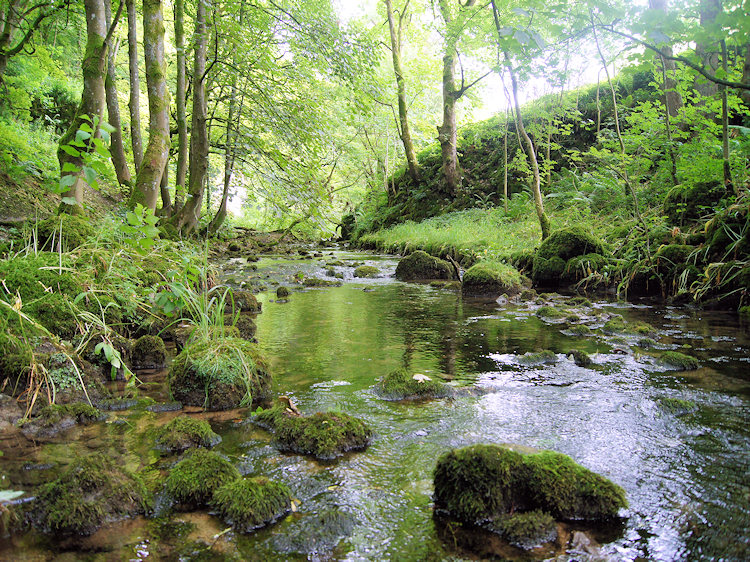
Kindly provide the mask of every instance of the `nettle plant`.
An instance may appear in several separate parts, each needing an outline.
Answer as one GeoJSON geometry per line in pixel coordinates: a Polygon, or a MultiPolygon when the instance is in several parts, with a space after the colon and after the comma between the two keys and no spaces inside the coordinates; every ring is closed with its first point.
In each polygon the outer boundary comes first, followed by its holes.
{"type": "MultiPolygon", "coordinates": [[[[81,165],[71,162],[65,162],[62,167],[62,174],[58,184],[53,190],[58,194],[63,194],[73,186],[81,175],[93,189],[99,189],[98,178],[108,172],[108,165],[111,155],[107,147],[110,142],[110,134],[116,129],[97,116],[81,115],[82,122],[73,140],[66,144],[60,146],[60,150],[79,160],[81,165]]],[[[75,197],[62,197],[62,203],[69,205],[77,205],[75,197]]]]}

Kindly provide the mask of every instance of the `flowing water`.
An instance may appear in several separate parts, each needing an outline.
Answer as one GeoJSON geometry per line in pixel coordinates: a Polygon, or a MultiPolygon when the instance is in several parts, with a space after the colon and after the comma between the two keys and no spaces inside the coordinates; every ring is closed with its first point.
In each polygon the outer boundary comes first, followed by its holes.
{"type": "MultiPolygon", "coordinates": [[[[290,287],[295,272],[324,277],[329,266],[346,277],[341,287],[293,291],[287,302],[276,302],[272,289],[260,293],[264,312],[257,317],[259,341],[269,359],[276,393],[289,395],[305,413],[335,409],[363,418],[376,433],[370,448],[325,464],[275,450],[271,435],[247,421],[248,410],[217,413],[189,412],[209,420],[224,441],[216,448],[233,460],[243,474],[264,474],[290,485],[297,510],[271,527],[249,535],[236,535],[208,512],[171,514],[163,508],[157,518],[140,518],[110,525],[89,538],[59,544],[32,532],[0,541],[1,559],[215,559],[223,555],[249,560],[340,559],[446,560],[490,556],[524,558],[524,553],[498,545],[493,537],[458,533],[431,512],[432,471],[441,452],[478,442],[505,443],[558,451],[623,486],[631,503],[622,526],[589,533],[602,546],[597,555],[616,560],[750,559],[750,341],[748,326],[731,314],[603,301],[576,305],[563,323],[544,322],[534,314],[540,303],[497,304],[466,301],[457,292],[393,279],[394,258],[337,251],[320,259],[263,258],[254,272],[242,259],[224,264],[228,280],[241,285],[251,276],[272,288],[278,281],[290,287]],[[449,399],[415,403],[384,402],[371,391],[378,378],[400,367],[468,389],[449,399]],[[600,329],[610,314],[650,323],[658,332],[653,339],[604,335],[600,329]],[[658,354],[676,348],[701,360],[700,369],[678,373],[659,363],[658,354]],[[525,365],[520,355],[547,349],[556,352],[555,364],[525,365]],[[377,266],[382,276],[375,279],[352,279],[353,261],[377,266]],[[585,350],[595,362],[590,368],[577,367],[568,353],[585,350]],[[670,411],[664,399],[683,399],[695,404],[682,411],[670,411]],[[592,328],[591,335],[575,336],[571,328],[580,323],[592,328]],[[346,265],[327,266],[325,261],[343,260],[346,265]]],[[[169,463],[150,448],[149,429],[180,413],[137,410],[110,413],[107,421],[73,429],[46,443],[32,443],[16,433],[0,442],[0,465],[7,487],[31,490],[74,456],[102,449],[132,468],[169,463]]],[[[163,373],[141,374],[146,394],[166,401],[163,373]]],[[[553,296],[547,300],[558,309],[572,303],[570,297],[553,296]]],[[[564,555],[565,545],[537,555],[564,555]]]]}

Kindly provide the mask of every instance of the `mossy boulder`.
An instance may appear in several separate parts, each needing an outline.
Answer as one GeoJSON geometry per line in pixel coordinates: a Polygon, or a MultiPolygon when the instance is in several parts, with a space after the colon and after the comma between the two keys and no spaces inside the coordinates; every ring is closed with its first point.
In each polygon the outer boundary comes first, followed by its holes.
{"type": "Polygon", "coordinates": [[[279,286],[276,290],[276,295],[278,299],[284,299],[289,297],[290,296],[290,292],[288,288],[284,286],[279,286]]]}
{"type": "Polygon", "coordinates": [[[589,355],[585,351],[579,350],[574,350],[570,352],[575,364],[580,367],[589,367],[594,364],[589,355]]]}
{"type": "Polygon", "coordinates": [[[267,428],[275,434],[276,443],[281,450],[308,455],[323,460],[330,460],[348,451],[365,449],[371,441],[372,431],[363,421],[343,413],[336,412],[318,413],[308,416],[302,416],[290,410],[281,402],[270,409],[257,411],[253,419],[257,424],[267,428]]]}
{"type": "Polygon", "coordinates": [[[462,293],[466,296],[489,297],[496,297],[502,294],[514,295],[520,292],[522,288],[522,281],[520,273],[512,266],[501,262],[493,261],[484,261],[474,265],[465,272],[462,282],[462,293]]]}
{"type": "Polygon", "coordinates": [[[241,478],[227,483],[220,487],[214,492],[211,504],[217,513],[221,517],[236,530],[246,534],[276,521],[291,511],[291,492],[285,484],[272,481],[263,476],[252,478],[241,478]]]}
{"type": "Polygon", "coordinates": [[[256,334],[257,326],[254,320],[248,314],[240,314],[237,319],[234,325],[237,330],[238,337],[247,340],[252,340],[256,334]]]}
{"type": "Polygon", "coordinates": [[[600,254],[591,253],[571,258],[567,261],[561,277],[562,281],[573,282],[579,281],[597,272],[602,272],[609,263],[609,259],[600,254]]]}
{"type": "Polygon", "coordinates": [[[308,278],[304,278],[302,282],[303,286],[311,288],[332,287],[338,287],[342,285],[342,282],[338,280],[329,280],[311,277],[306,277],[308,278]]]}
{"type": "Polygon", "coordinates": [[[232,299],[227,298],[227,312],[241,312],[260,313],[262,306],[258,301],[254,294],[250,291],[242,289],[237,289],[232,292],[232,299]]]}
{"type": "Polygon", "coordinates": [[[540,510],[528,511],[530,512],[508,514],[500,517],[492,523],[490,528],[499,534],[512,545],[525,550],[529,550],[557,539],[558,535],[556,521],[551,515],[540,510]]]}
{"type": "Polygon", "coordinates": [[[373,266],[363,265],[356,268],[353,273],[354,277],[363,278],[373,278],[378,277],[380,273],[379,269],[373,266]]]}
{"type": "Polygon", "coordinates": [[[528,352],[522,355],[518,358],[518,362],[523,365],[532,366],[538,366],[548,364],[554,364],[557,360],[556,354],[550,350],[543,350],[538,352],[528,352]]]}
{"type": "Polygon", "coordinates": [[[395,274],[397,279],[404,281],[443,279],[450,280],[454,278],[454,270],[448,262],[439,258],[432,256],[421,250],[417,250],[410,255],[401,259],[396,268],[395,274]]]}
{"type": "Polygon", "coordinates": [[[46,438],[79,424],[88,424],[101,420],[104,416],[100,410],[86,403],[78,402],[61,405],[53,404],[45,406],[39,410],[38,414],[23,424],[22,430],[25,435],[37,438],[46,438]]]}
{"type": "Polygon", "coordinates": [[[184,416],[178,416],[157,430],[155,442],[158,449],[167,452],[177,452],[196,447],[210,448],[221,442],[221,437],[212,431],[211,427],[207,421],[184,416]]]}
{"type": "Polygon", "coordinates": [[[543,241],[535,256],[532,271],[532,279],[537,286],[556,286],[559,282],[566,269],[567,262],[575,257],[590,254],[606,255],[607,252],[603,242],[581,226],[574,226],[560,229],[551,233],[549,237],[543,241]]]}
{"type": "Polygon", "coordinates": [[[676,416],[684,416],[695,412],[699,409],[693,401],[669,397],[659,399],[659,403],[660,407],[667,412],[676,416]]]}
{"type": "Polygon", "coordinates": [[[152,335],[144,335],[137,339],[133,344],[130,350],[130,359],[133,368],[140,369],[159,369],[166,366],[167,354],[164,342],[161,337],[152,335]]]}
{"type": "Polygon", "coordinates": [[[186,405],[199,406],[209,410],[225,410],[249,405],[254,401],[260,400],[267,394],[271,379],[257,345],[243,339],[228,337],[209,340],[200,340],[189,343],[173,361],[168,378],[169,389],[174,398],[186,405]]]}
{"type": "Polygon", "coordinates": [[[537,309],[535,315],[540,318],[547,321],[561,321],[568,317],[569,313],[566,309],[558,307],[548,306],[550,305],[544,305],[537,309]]]}
{"type": "Polygon", "coordinates": [[[604,520],[616,517],[621,508],[628,507],[623,489],[605,478],[577,464],[568,456],[550,451],[528,454],[523,454],[501,446],[489,444],[479,444],[447,452],[439,458],[434,472],[435,508],[461,521],[474,524],[495,521],[509,514],[541,510],[560,520],[604,520]]]}
{"type": "Polygon", "coordinates": [[[240,478],[239,471],[224,457],[215,452],[204,449],[193,449],[173,467],[165,481],[165,490],[176,502],[192,507],[200,507],[208,504],[212,499],[215,491],[224,485],[240,478]]]}
{"type": "Polygon", "coordinates": [[[660,357],[660,361],[667,366],[680,371],[694,370],[699,368],[700,364],[698,360],[691,356],[675,351],[665,351],[660,357]]]}
{"type": "Polygon", "coordinates": [[[41,487],[30,513],[30,517],[36,527],[56,536],[90,535],[104,524],[141,513],[148,509],[150,500],[149,495],[141,479],[127,470],[112,458],[101,454],[97,454],[77,459],[55,480],[41,487]]]}
{"type": "Polygon", "coordinates": [[[389,400],[432,399],[445,397],[450,395],[451,391],[451,387],[444,383],[432,380],[428,377],[424,375],[410,375],[405,369],[400,369],[384,376],[374,387],[375,392],[382,397],[389,400]]]}
{"type": "Polygon", "coordinates": [[[672,225],[680,225],[688,221],[694,221],[706,215],[713,214],[718,202],[728,195],[726,188],[719,180],[704,182],[699,182],[693,185],[678,185],[672,188],[665,198],[663,205],[664,213],[672,225]]]}
{"type": "Polygon", "coordinates": [[[617,334],[630,335],[642,335],[646,336],[655,334],[656,330],[650,325],[644,322],[626,322],[622,316],[616,315],[605,323],[602,329],[607,334],[613,335],[617,334]]]}
{"type": "Polygon", "coordinates": [[[61,250],[68,251],[84,244],[86,240],[94,236],[95,230],[87,217],[80,215],[61,214],[46,219],[37,224],[37,230],[40,244],[45,249],[53,251],[61,250]]]}

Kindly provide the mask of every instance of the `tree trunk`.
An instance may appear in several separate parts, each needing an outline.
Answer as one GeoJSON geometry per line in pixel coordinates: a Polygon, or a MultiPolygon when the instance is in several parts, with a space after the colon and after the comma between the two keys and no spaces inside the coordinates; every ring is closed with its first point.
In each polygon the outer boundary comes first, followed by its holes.
{"type": "MultiPolygon", "coordinates": [[[[663,68],[665,100],[666,109],[670,117],[675,117],[682,106],[683,102],[681,94],[676,90],[677,82],[675,78],[676,62],[665,57],[661,57],[663,68]]],[[[668,13],[668,0],[649,0],[649,5],[650,9],[662,11],[665,15],[668,13]]],[[[673,52],[671,45],[667,44],[663,44],[659,46],[666,55],[671,56],[673,52]]]]}
{"type": "MultiPolygon", "coordinates": [[[[106,104],[105,85],[105,67],[107,55],[107,47],[105,41],[107,33],[104,0],[84,0],[84,5],[86,17],[87,35],[86,49],[82,64],[83,82],[82,96],[76,115],[67,131],[60,139],[57,154],[61,170],[61,179],[70,176],[76,177],[62,194],[63,199],[75,199],[74,205],[64,202],[60,204],[59,213],[82,213],[83,192],[86,181],[81,177],[83,161],[80,155],[76,156],[63,149],[76,139],[77,132],[83,123],[87,123],[85,115],[101,124],[106,104]]],[[[99,130],[97,125],[94,130],[99,130]]]]}
{"type": "MultiPolygon", "coordinates": [[[[131,186],[131,176],[124,151],[118,94],[116,85],[115,62],[119,43],[115,42],[113,47],[111,38],[108,50],[107,74],[105,80],[105,89],[109,123],[114,129],[111,134],[110,152],[117,179],[119,184],[131,186]]],[[[111,23],[111,0],[104,0],[107,28],[111,23]]]]}
{"type": "Polygon", "coordinates": [[[169,139],[169,96],[166,80],[166,66],[164,52],[164,37],[165,33],[161,0],[144,0],[143,5],[144,52],[149,107],[149,139],[137,177],[136,184],[129,201],[130,208],[139,203],[150,210],[155,211],[160,192],[160,186],[165,166],[168,159],[169,139]]]}
{"type": "Polygon", "coordinates": [[[397,91],[399,115],[400,135],[404,148],[410,177],[415,184],[419,182],[419,171],[417,158],[410,132],[408,120],[408,110],[401,56],[401,47],[402,27],[408,3],[404,7],[399,18],[398,30],[396,29],[394,13],[391,0],[385,0],[389,25],[393,67],[397,85],[397,91]]]}
{"type": "Polygon", "coordinates": [[[442,163],[442,173],[444,184],[450,194],[455,196],[458,191],[460,180],[457,152],[457,132],[455,108],[458,92],[455,85],[455,76],[457,37],[452,32],[453,17],[447,0],[440,0],[439,5],[446,27],[446,34],[443,61],[442,88],[443,118],[442,124],[438,128],[438,139],[441,147],[442,163]]]}
{"type": "MultiPolygon", "coordinates": [[[[718,51],[710,44],[696,43],[696,52],[701,60],[704,67],[714,76],[720,64],[718,51]]],[[[721,13],[721,0],[700,0],[700,26],[704,27],[712,25],[715,21],[717,16],[721,13]]],[[[718,91],[718,85],[699,76],[697,76],[693,87],[702,95],[708,97],[715,95],[718,91]]]]}
{"type": "MultiPolygon", "coordinates": [[[[733,183],[731,173],[729,143],[728,120],[728,101],[727,86],[720,84],[719,89],[721,94],[722,106],[722,143],[723,165],[723,178],[726,189],[729,195],[735,194],[739,196],[739,188],[733,187],[733,183]]],[[[720,43],[722,58],[722,66],[725,76],[728,74],[727,50],[725,40],[721,39],[720,43]]]]}
{"type": "Polygon", "coordinates": [[[508,213],[508,133],[510,122],[509,115],[509,111],[506,107],[505,129],[503,139],[503,154],[504,170],[503,183],[504,205],[504,209],[506,216],[508,213]]]}
{"type": "Polygon", "coordinates": [[[162,204],[160,211],[160,215],[164,217],[168,217],[172,215],[173,209],[169,188],[169,164],[168,157],[166,162],[160,183],[160,192],[162,204]]]}
{"type": "Polygon", "coordinates": [[[176,115],[178,134],[178,142],[177,163],[175,183],[175,198],[174,211],[178,213],[184,203],[184,196],[186,188],[186,182],[188,163],[188,134],[186,110],[186,67],[184,25],[184,0],[176,0],[174,6],[175,43],[177,52],[176,115]]]}
{"type": "Polygon", "coordinates": [[[195,21],[195,28],[193,76],[193,100],[189,162],[188,197],[177,218],[177,226],[183,234],[188,234],[194,230],[200,217],[202,206],[208,166],[208,155],[209,143],[207,129],[207,111],[205,89],[206,55],[207,51],[208,33],[206,22],[206,5],[209,0],[198,0],[195,21]]]}
{"type": "Polygon", "coordinates": [[[137,41],[137,17],[135,4],[135,0],[126,0],[128,23],[128,42],[129,64],[130,88],[129,110],[130,114],[130,126],[132,149],[136,174],[139,173],[143,156],[143,145],[141,129],[140,106],[140,83],[138,62],[137,41]]]}
{"type": "MultiPolygon", "coordinates": [[[[743,68],[742,82],[745,84],[750,84],[750,42],[746,45],[746,49],[743,68]]],[[[748,109],[750,111],[750,90],[743,90],[740,92],[740,96],[743,101],[748,109]]]]}

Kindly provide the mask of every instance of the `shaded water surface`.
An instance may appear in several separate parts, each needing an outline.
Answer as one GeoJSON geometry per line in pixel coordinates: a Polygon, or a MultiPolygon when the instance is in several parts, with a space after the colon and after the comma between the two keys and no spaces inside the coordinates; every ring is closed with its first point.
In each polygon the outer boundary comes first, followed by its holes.
{"type": "MultiPolygon", "coordinates": [[[[539,303],[506,304],[469,302],[456,293],[424,285],[399,283],[391,277],[396,262],[390,258],[338,252],[318,260],[262,259],[254,272],[240,259],[226,264],[232,282],[240,285],[251,272],[270,289],[259,296],[264,311],[257,319],[259,341],[269,358],[277,392],[291,396],[304,413],[335,409],[363,418],[377,435],[369,449],[326,464],[277,452],[268,433],[247,422],[247,410],[202,415],[224,439],[217,449],[231,458],[244,474],[263,474],[286,482],[294,492],[296,511],[276,525],[250,535],[236,535],[208,513],[176,514],[117,523],[72,546],[48,543],[33,533],[5,540],[0,546],[0,558],[66,558],[143,559],[229,555],[251,560],[290,559],[359,559],[438,560],[469,557],[462,539],[432,517],[432,470],[439,455],[451,448],[480,442],[511,443],[561,452],[624,487],[631,505],[623,528],[592,536],[603,543],[601,553],[614,560],[749,559],[750,555],[750,345],[747,328],[733,315],[605,302],[574,306],[566,321],[549,324],[534,315],[539,303]],[[424,403],[385,402],[370,391],[378,378],[400,367],[473,390],[452,398],[424,403]],[[295,272],[324,277],[329,268],[345,277],[343,287],[293,291],[287,302],[275,302],[273,289],[278,282],[291,287],[295,272]],[[649,323],[657,329],[650,342],[638,337],[605,335],[600,328],[612,313],[649,323]],[[695,371],[677,373],[659,362],[660,352],[675,348],[699,358],[702,367],[695,371]],[[554,365],[524,365],[518,356],[547,348],[557,353],[554,365]],[[365,280],[352,278],[353,261],[378,266],[383,277],[365,280]],[[590,353],[594,366],[579,368],[567,354],[576,349],[590,353]],[[696,407],[676,413],[663,406],[668,398],[690,400],[696,407]],[[570,336],[576,324],[585,324],[594,331],[588,336],[570,336]],[[343,259],[345,266],[325,264],[343,259]]],[[[19,435],[0,444],[6,455],[0,462],[12,488],[32,490],[74,455],[103,449],[135,469],[148,463],[166,470],[173,459],[158,458],[147,433],[179,412],[111,412],[107,421],[65,433],[50,443],[28,444],[19,435]]],[[[152,374],[148,392],[164,401],[164,374],[152,374]]],[[[571,299],[555,296],[550,304],[562,309],[571,299]]],[[[520,551],[500,550],[506,557],[522,557],[520,551]]]]}

